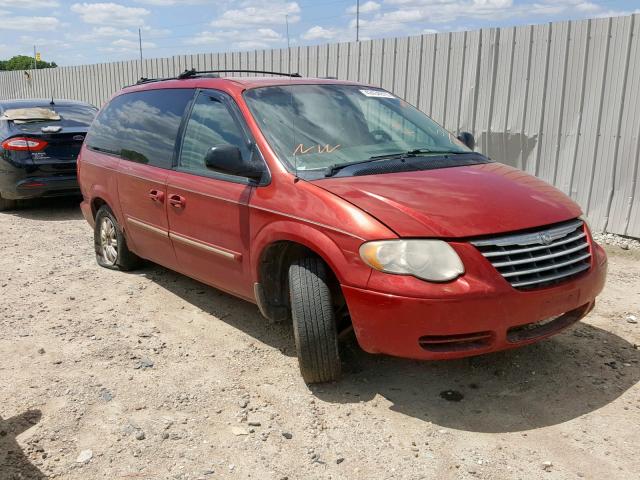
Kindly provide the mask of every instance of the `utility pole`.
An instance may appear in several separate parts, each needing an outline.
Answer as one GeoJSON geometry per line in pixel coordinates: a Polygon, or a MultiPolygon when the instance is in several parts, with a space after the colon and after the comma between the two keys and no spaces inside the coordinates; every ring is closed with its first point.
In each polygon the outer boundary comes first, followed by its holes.
{"type": "Polygon", "coordinates": [[[286,14],[285,17],[286,27],[287,45],[288,49],[290,49],[290,42],[289,31],[288,14],[286,14]]]}
{"type": "Polygon", "coordinates": [[[142,45],[141,32],[141,28],[138,29],[139,35],[139,41],[140,61],[140,66],[141,78],[144,74],[143,69],[143,60],[142,45]]]}
{"type": "Polygon", "coordinates": [[[33,57],[34,63],[33,61],[34,69],[35,70],[37,69],[36,54],[36,47],[34,44],[33,50],[34,54],[33,57]]]}
{"type": "Polygon", "coordinates": [[[356,11],[356,42],[359,42],[359,20],[360,4],[360,0],[357,0],[356,11]]]}

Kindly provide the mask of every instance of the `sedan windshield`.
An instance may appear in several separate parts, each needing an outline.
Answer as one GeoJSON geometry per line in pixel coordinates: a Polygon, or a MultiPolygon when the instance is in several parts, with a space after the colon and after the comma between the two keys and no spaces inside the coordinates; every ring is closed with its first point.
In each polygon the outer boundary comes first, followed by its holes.
{"type": "Polygon", "coordinates": [[[350,85],[316,84],[261,87],[245,91],[246,102],[266,138],[282,162],[291,170],[295,170],[300,174],[314,177],[333,168],[356,162],[374,161],[386,156],[466,154],[471,151],[451,134],[413,106],[383,90],[350,85]]]}

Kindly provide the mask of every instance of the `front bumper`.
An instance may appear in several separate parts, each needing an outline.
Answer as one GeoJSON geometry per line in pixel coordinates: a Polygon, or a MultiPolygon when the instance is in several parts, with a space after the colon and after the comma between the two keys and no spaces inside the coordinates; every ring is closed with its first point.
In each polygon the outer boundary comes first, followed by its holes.
{"type": "Polygon", "coordinates": [[[458,279],[465,286],[458,291],[450,285],[439,287],[429,284],[429,298],[399,295],[396,283],[407,282],[406,277],[384,275],[392,293],[346,286],[342,286],[358,342],[365,351],[415,359],[452,359],[498,351],[533,343],[555,334],[584,317],[594,306],[596,296],[601,292],[605,282],[607,263],[605,252],[594,243],[592,249],[592,266],[586,273],[555,286],[528,291],[520,291],[505,285],[504,280],[495,272],[495,282],[499,284],[495,289],[482,282],[468,282],[458,279]],[[433,294],[441,287],[442,296],[433,294]],[[542,321],[560,317],[548,323],[542,321]]]}

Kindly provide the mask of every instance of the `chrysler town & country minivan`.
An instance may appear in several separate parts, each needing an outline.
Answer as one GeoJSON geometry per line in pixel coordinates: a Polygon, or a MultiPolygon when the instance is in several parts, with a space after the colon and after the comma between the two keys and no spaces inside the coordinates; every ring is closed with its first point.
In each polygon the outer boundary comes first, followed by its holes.
{"type": "Polygon", "coordinates": [[[175,79],[145,80],[118,93],[101,109],[88,134],[77,163],[84,216],[94,228],[96,259],[101,266],[129,271],[145,258],[256,304],[270,321],[291,321],[303,380],[309,383],[336,380],[341,372],[338,336],[351,327],[364,351],[418,359],[451,359],[521,346],[549,337],[586,316],[605,282],[606,255],[593,240],[580,208],[564,194],[535,177],[474,152],[472,134],[455,137],[411,105],[380,88],[336,80],[287,77],[218,77],[210,73],[189,71],[175,79]]]}

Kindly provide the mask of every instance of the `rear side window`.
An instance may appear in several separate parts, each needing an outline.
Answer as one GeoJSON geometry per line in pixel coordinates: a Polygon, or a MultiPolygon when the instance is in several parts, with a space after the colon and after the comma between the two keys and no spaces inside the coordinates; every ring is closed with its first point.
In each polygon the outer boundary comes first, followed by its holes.
{"type": "Polygon", "coordinates": [[[189,102],[193,96],[194,91],[189,89],[167,89],[165,90],[152,90],[120,95],[112,100],[99,114],[92,125],[86,140],[88,147],[95,150],[116,155],[127,160],[164,168],[171,168],[175,144],[182,118],[189,102]]]}

